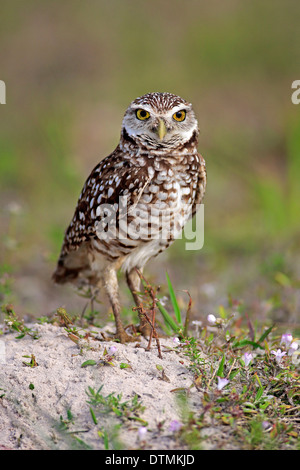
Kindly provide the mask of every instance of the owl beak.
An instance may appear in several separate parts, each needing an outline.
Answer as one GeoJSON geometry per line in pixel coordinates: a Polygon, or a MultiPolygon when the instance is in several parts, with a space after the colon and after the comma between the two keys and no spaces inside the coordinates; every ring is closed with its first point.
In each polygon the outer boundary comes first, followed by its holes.
{"type": "Polygon", "coordinates": [[[157,130],[158,135],[160,140],[164,140],[163,139],[167,133],[167,129],[165,123],[162,119],[159,119],[159,122],[157,130]]]}

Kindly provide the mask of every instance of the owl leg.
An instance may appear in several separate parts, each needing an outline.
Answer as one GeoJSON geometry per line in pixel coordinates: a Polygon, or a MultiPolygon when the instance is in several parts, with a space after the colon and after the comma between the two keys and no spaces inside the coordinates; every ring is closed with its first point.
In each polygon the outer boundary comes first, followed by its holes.
{"type": "MultiPolygon", "coordinates": [[[[126,278],[128,286],[132,294],[136,306],[140,306],[141,302],[141,299],[138,293],[139,292],[141,291],[141,281],[140,277],[134,267],[129,273],[127,272],[126,274],[126,278]]],[[[137,328],[137,330],[145,336],[149,336],[151,332],[151,327],[147,321],[144,316],[140,316],[140,323],[137,328]]],[[[141,272],[143,271],[143,267],[140,271],[141,272]]]]}
{"type": "MultiPolygon", "coordinates": [[[[134,301],[137,306],[139,306],[141,302],[141,299],[138,293],[141,291],[141,280],[136,270],[132,269],[129,273],[127,271],[126,276],[126,280],[129,288],[132,294],[134,301]]],[[[143,272],[142,268],[141,270],[140,268],[140,272],[143,272]]]]}
{"type": "Polygon", "coordinates": [[[115,319],[116,327],[116,333],[115,337],[122,343],[130,342],[136,340],[132,336],[128,335],[125,330],[123,324],[121,320],[120,311],[121,311],[119,299],[119,290],[116,270],[111,268],[112,269],[106,269],[103,275],[103,284],[106,292],[110,301],[115,319]]]}

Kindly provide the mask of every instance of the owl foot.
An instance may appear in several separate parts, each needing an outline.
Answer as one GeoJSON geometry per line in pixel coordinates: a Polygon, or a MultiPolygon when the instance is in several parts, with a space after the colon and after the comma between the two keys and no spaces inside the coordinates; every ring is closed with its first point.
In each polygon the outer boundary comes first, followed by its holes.
{"type": "Polygon", "coordinates": [[[103,341],[116,341],[122,344],[124,344],[128,342],[140,341],[140,340],[139,336],[133,336],[126,333],[125,329],[123,329],[118,331],[114,334],[110,334],[109,336],[101,332],[101,335],[103,339],[103,341]]]}
{"type": "Polygon", "coordinates": [[[137,338],[128,334],[127,334],[125,330],[121,330],[114,335],[114,339],[119,340],[120,343],[123,344],[127,343],[128,342],[132,342],[137,341],[137,338]]]}
{"type": "Polygon", "coordinates": [[[149,323],[141,322],[140,324],[136,326],[136,330],[140,333],[145,337],[149,337],[151,333],[152,329],[151,325],[149,323]]]}

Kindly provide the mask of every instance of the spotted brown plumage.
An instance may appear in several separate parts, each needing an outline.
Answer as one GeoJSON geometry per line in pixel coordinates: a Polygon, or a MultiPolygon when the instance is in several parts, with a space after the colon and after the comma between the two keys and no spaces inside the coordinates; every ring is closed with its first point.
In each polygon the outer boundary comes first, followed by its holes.
{"type": "Polygon", "coordinates": [[[142,270],[147,261],[167,248],[180,234],[185,224],[195,213],[204,196],[206,181],[205,159],[197,151],[198,137],[198,125],[191,104],[179,97],[169,93],[150,93],[132,101],[124,116],[120,141],[116,149],[93,169],[84,186],[79,198],[73,218],[66,232],[56,270],[52,278],[58,283],[72,282],[77,285],[103,286],[110,300],[115,318],[117,331],[116,335],[121,342],[131,340],[121,323],[116,271],[121,268],[125,275],[136,304],[140,302],[137,293],[141,289],[135,267],[142,270]]]}

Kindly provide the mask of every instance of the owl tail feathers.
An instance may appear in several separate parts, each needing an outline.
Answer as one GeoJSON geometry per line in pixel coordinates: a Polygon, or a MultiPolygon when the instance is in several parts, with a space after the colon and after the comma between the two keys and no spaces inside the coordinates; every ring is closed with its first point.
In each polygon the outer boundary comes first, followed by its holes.
{"type": "Polygon", "coordinates": [[[52,276],[52,279],[55,283],[59,284],[63,284],[69,282],[74,282],[78,277],[80,269],[76,268],[71,269],[64,266],[62,261],[62,263],[59,262],[55,271],[52,276]]]}
{"type": "Polygon", "coordinates": [[[58,284],[64,284],[69,282],[79,286],[96,283],[98,282],[98,278],[94,280],[94,274],[91,269],[85,248],[81,248],[68,253],[62,253],[58,261],[56,269],[52,276],[53,281],[58,284]]]}

